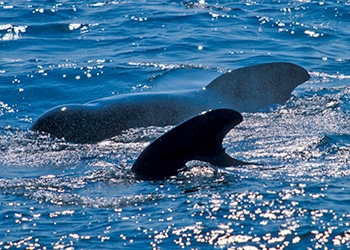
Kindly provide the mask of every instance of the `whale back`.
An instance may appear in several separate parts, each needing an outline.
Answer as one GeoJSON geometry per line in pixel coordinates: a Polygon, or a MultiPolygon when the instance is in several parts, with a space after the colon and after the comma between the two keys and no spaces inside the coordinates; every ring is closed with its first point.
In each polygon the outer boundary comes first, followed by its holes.
{"type": "Polygon", "coordinates": [[[222,167],[249,164],[244,162],[234,159],[227,155],[222,145],[223,138],[232,128],[241,122],[243,118],[240,113],[230,109],[219,109],[205,112],[186,121],[169,131],[151,143],[140,155],[133,165],[132,170],[139,179],[164,179],[177,174],[178,170],[184,167],[186,163],[191,160],[196,160],[205,161],[217,166],[222,167]]]}
{"type": "Polygon", "coordinates": [[[237,110],[242,111],[255,111],[266,107],[272,104],[280,104],[286,102],[290,97],[292,91],[299,85],[308,80],[311,77],[305,69],[297,65],[290,63],[277,62],[273,63],[267,63],[250,66],[237,69],[222,75],[213,80],[206,88],[212,94],[228,107],[232,106],[237,107],[237,110]]]}
{"type": "Polygon", "coordinates": [[[56,107],[49,110],[40,116],[31,126],[32,130],[49,133],[52,137],[63,138],[68,142],[83,143],[95,143],[119,134],[124,130],[137,127],[175,125],[201,112],[209,109],[228,108],[240,111],[256,111],[272,104],[282,103],[289,99],[294,88],[310,78],[307,71],[301,67],[290,63],[268,63],[238,69],[220,76],[214,80],[203,90],[168,92],[131,93],[113,96],[97,100],[84,104],[69,104],[56,107]]]}

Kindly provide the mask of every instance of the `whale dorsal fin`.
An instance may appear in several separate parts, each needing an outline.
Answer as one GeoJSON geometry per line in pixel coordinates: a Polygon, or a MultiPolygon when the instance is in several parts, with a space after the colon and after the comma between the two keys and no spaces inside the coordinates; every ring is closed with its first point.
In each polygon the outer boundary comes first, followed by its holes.
{"type": "Polygon", "coordinates": [[[233,166],[249,164],[232,158],[227,154],[222,146],[223,137],[235,126],[241,122],[243,118],[240,113],[230,109],[218,109],[216,110],[208,111],[192,118],[182,123],[169,131],[151,143],[140,155],[134,164],[132,170],[139,179],[164,179],[171,176],[176,175],[178,170],[184,167],[187,162],[191,160],[198,160],[208,162],[219,167],[233,166]]]}
{"type": "Polygon", "coordinates": [[[238,107],[237,110],[242,111],[255,111],[259,109],[264,108],[272,104],[283,103],[289,99],[292,91],[299,85],[308,80],[311,77],[305,69],[297,65],[290,63],[276,62],[274,63],[268,63],[240,68],[220,76],[212,81],[206,88],[208,90],[216,95],[225,103],[238,107]]]}

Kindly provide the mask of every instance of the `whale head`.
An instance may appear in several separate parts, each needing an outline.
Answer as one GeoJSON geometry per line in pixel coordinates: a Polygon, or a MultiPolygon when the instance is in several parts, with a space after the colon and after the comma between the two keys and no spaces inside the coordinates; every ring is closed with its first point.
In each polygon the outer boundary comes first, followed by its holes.
{"type": "Polygon", "coordinates": [[[49,110],[37,119],[33,124],[31,128],[33,130],[48,133],[53,137],[60,138],[58,139],[64,138],[66,141],[80,143],[82,142],[87,143],[92,143],[97,142],[101,140],[101,136],[104,136],[104,130],[99,128],[106,124],[101,124],[102,119],[98,119],[98,117],[91,115],[94,109],[87,109],[86,105],[74,104],[59,106],[49,110]]]}

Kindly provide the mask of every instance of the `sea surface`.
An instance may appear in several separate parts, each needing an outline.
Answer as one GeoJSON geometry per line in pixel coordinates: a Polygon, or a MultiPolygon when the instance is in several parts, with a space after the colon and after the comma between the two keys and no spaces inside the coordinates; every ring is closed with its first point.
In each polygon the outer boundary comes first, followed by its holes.
{"type": "Polygon", "coordinates": [[[350,27],[350,1],[283,0],[279,1],[248,0],[234,1],[40,1],[36,0],[20,1],[0,1],[0,249],[292,249],[350,249],[350,27]],[[309,71],[311,79],[297,88],[285,104],[271,106],[254,113],[243,113],[244,121],[226,136],[223,144],[230,155],[240,160],[256,162],[263,165],[220,169],[200,163],[190,162],[188,168],[176,177],[163,181],[137,181],[130,172],[130,168],[142,150],[152,141],[172,127],[131,128],[120,136],[95,144],[72,144],[30,131],[31,123],[45,111],[57,105],[69,103],[83,103],[99,98],[131,92],[150,91],[159,89],[180,90],[204,87],[217,76],[234,69],[255,64],[275,61],[296,63],[309,71]]]}

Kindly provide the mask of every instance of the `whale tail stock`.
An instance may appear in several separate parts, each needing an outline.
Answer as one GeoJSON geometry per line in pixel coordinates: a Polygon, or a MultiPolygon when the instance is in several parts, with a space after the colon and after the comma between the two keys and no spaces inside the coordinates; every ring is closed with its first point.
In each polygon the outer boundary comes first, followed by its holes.
{"type": "Polygon", "coordinates": [[[233,105],[240,111],[255,111],[259,109],[264,108],[272,104],[278,104],[286,102],[290,97],[291,93],[297,86],[310,79],[310,76],[305,69],[295,64],[282,62],[275,62],[273,63],[267,63],[250,66],[237,69],[222,75],[213,80],[206,88],[208,90],[221,99],[221,101],[229,106],[233,105]]]}
{"type": "Polygon", "coordinates": [[[223,139],[230,130],[242,121],[242,115],[236,111],[229,109],[217,109],[205,112],[182,123],[166,133],[151,143],[139,156],[132,167],[132,171],[136,174],[136,177],[140,179],[155,180],[164,179],[176,175],[178,171],[185,166],[186,162],[193,160],[198,160],[208,162],[216,166],[221,167],[244,165],[250,164],[230,157],[222,146],[223,139]]]}

